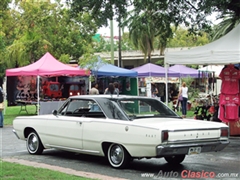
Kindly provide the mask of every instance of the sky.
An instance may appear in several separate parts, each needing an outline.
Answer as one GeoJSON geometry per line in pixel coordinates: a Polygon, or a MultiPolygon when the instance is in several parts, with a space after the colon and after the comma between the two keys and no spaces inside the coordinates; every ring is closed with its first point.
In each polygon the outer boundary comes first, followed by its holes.
{"type": "MultiPolygon", "coordinates": [[[[111,32],[110,30],[110,26],[106,27],[103,27],[99,29],[98,29],[97,33],[102,35],[103,36],[110,36],[111,32]]],[[[113,24],[113,32],[114,36],[119,36],[119,33],[118,24],[114,19],[113,24]]]]}

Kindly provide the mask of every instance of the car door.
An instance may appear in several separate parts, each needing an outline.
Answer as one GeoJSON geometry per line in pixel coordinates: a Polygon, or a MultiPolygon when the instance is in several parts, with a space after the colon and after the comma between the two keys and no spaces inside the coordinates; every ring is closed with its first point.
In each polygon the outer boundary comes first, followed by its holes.
{"type": "Polygon", "coordinates": [[[57,115],[53,116],[48,120],[47,124],[47,128],[52,130],[47,130],[47,132],[49,132],[47,143],[52,147],[57,147],[65,149],[82,149],[82,141],[83,123],[85,120],[84,115],[84,111],[80,112],[78,111],[85,110],[89,110],[88,105],[88,101],[76,99],[73,99],[70,101],[61,108],[57,115]]]}

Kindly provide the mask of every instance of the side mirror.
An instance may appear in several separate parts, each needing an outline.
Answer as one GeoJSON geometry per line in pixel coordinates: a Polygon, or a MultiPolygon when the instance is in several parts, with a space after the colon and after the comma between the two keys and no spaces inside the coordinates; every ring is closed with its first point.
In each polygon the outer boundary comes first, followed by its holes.
{"type": "Polygon", "coordinates": [[[53,110],[52,113],[53,115],[57,116],[57,110],[53,110]]]}

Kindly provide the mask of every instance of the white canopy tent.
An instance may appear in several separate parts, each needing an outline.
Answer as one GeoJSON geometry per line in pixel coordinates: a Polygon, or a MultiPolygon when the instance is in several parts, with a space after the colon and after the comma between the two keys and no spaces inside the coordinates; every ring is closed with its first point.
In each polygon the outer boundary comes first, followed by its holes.
{"type": "MultiPolygon", "coordinates": [[[[189,50],[185,50],[174,52],[166,52],[165,54],[165,58],[166,80],[168,76],[167,73],[168,66],[171,64],[187,64],[208,65],[217,65],[236,64],[240,63],[240,24],[239,24],[232,30],[227,34],[219,39],[203,46],[197,47],[189,50]]],[[[166,89],[166,103],[168,102],[167,91],[167,86],[166,89]]]]}
{"type": "Polygon", "coordinates": [[[165,64],[191,64],[206,65],[210,65],[217,64],[215,65],[227,64],[231,64],[229,63],[235,64],[240,63],[240,24],[227,34],[219,39],[203,46],[197,47],[189,50],[185,50],[174,52],[166,52],[165,55],[165,64]]]}

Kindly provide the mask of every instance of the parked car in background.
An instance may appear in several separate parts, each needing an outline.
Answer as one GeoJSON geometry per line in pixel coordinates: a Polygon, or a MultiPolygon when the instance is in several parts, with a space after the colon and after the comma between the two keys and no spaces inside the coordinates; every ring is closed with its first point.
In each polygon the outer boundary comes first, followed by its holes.
{"type": "Polygon", "coordinates": [[[229,131],[228,126],[223,123],[200,121],[189,119],[183,119],[163,103],[157,99],[139,96],[98,95],[83,95],[79,96],[71,96],[62,106],[59,110],[53,111],[53,114],[47,115],[17,117],[13,122],[13,131],[18,138],[26,141],[27,149],[30,154],[41,154],[44,149],[53,148],[74,152],[99,156],[105,156],[108,160],[111,166],[115,168],[123,168],[127,166],[131,160],[145,158],[165,158],[166,161],[175,165],[181,163],[187,155],[197,154],[207,152],[216,151],[220,151],[226,147],[229,143],[229,131]]]}

